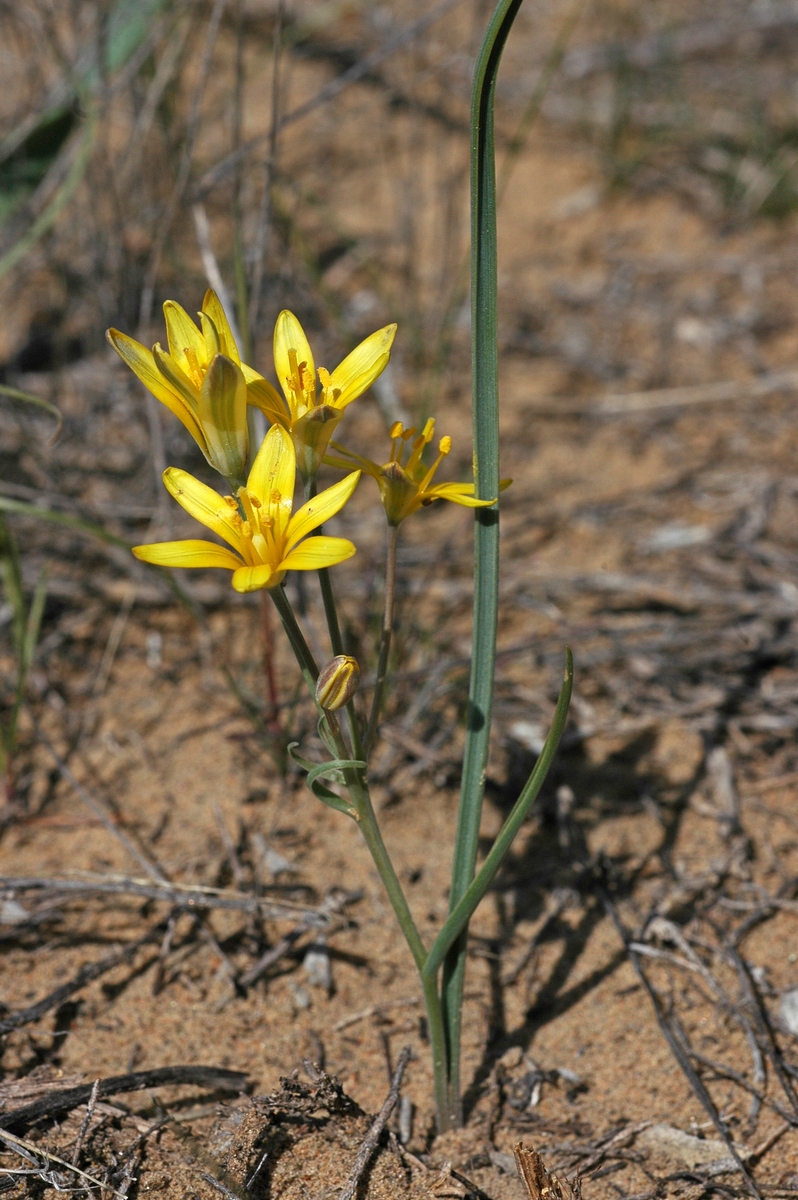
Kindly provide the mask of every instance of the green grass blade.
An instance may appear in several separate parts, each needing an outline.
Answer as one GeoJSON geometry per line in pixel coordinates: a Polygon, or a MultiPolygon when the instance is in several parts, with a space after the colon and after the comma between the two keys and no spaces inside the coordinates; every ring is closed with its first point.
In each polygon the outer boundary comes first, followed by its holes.
{"type": "Polygon", "coordinates": [[[46,572],[42,571],[37,582],[29,611],[25,623],[22,645],[18,655],[16,693],[8,725],[6,736],[7,747],[10,753],[15,751],[17,729],[20,713],[23,707],[28,676],[34,659],[46,601],[47,587],[47,579],[46,572]]]}
{"type": "Polygon", "coordinates": [[[46,602],[47,590],[47,577],[46,572],[42,571],[37,581],[26,622],[23,649],[21,660],[21,671],[26,677],[34,659],[46,602]]]}
{"type": "Polygon", "coordinates": [[[459,902],[451,911],[431,948],[424,970],[424,974],[435,975],[448,950],[468,925],[471,916],[487,891],[544,782],[565,728],[573,685],[573,661],[571,651],[566,649],[566,670],[551,729],[531,774],[495,841],[482,867],[459,902]]]}
{"type": "MultiPolygon", "coordinates": [[[[485,36],[475,70],[471,109],[472,333],[472,394],[474,437],[474,476],[477,496],[487,499],[499,496],[496,177],[493,118],[496,80],[503,47],[522,0],[499,0],[485,36]]],[[[495,661],[498,597],[499,543],[498,506],[475,510],[475,576],[473,648],[466,740],[450,896],[450,913],[458,906],[474,878],[488,751],[495,661]]],[[[449,1050],[450,1122],[459,1124],[459,1089],[460,1027],[465,966],[465,947],[462,939],[449,953],[444,967],[443,990],[444,1017],[449,1050]]]]}
{"type": "Polygon", "coordinates": [[[22,656],[26,618],[22,577],[16,541],[10,528],[4,518],[0,514],[0,572],[7,603],[12,607],[12,638],[16,656],[22,656]]]}
{"type": "Polygon", "coordinates": [[[56,418],[57,425],[51,441],[55,441],[61,431],[63,424],[63,417],[60,411],[56,406],[40,397],[35,396],[15,388],[0,384],[0,394],[10,399],[33,405],[46,411],[56,418]]]}
{"type": "Polygon", "coordinates": [[[128,550],[131,550],[132,543],[106,530],[102,527],[75,515],[16,500],[0,495],[0,512],[7,512],[35,518],[66,527],[128,550]]]}
{"type": "MultiPolygon", "coordinates": [[[[133,543],[107,530],[101,526],[75,515],[16,500],[0,495],[0,513],[7,512],[35,518],[72,529],[128,551],[132,549],[133,543]]],[[[202,616],[201,609],[188,592],[177,582],[172,571],[166,568],[156,566],[149,569],[156,572],[180,602],[194,618],[200,620],[202,616]]]]}

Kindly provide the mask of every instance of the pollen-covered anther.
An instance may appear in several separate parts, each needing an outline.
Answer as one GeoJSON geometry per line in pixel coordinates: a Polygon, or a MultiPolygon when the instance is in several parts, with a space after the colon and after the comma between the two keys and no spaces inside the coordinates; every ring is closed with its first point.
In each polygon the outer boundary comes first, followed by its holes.
{"type": "Polygon", "coordinates": [[[447,435],[442,437],[439,444],[439,453],[445,456],[449,454],[451,450],[452,444],[451,436],[447,435]]]}

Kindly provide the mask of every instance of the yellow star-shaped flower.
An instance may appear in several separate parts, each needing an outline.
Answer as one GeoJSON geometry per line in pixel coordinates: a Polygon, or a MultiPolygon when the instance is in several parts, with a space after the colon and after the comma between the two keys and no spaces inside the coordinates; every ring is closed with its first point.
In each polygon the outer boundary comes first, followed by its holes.
{"type": "MultiPolygon", "coordinates": [[[[386,515],[390,524],[396,526],[413,513],[439,499],[448,500],[462,506],[474,508],[490,506],[496,501],[474,498],[474,483],[442,483],[433,485],[432,480],[443,458],[451,452],[452,438],[446,435],[439,441],[439,454],[429,468],[421,461],[424,450],[434,437],[435,420],[430,417],[420,435],[415,428],[405,429],[399,421],[393,425],[390,434],[393,443],[390,460],[381,465],[350,452],[336,442],[331,443],[334,450],[346,458],[326,456],[324,462],[345,469],[356,464],[377,481],[386,515]],[[401,462],[410,439],[414,439],[406,462],[401,462]]],[[[500,485],[502,490],[510,484],[511,480],[503,480],[500,485]]]]}
{"type": "Polygon", "coordinates": [[[269,420],[282,426],[291,433],[297,455],[297,464],[303,480],[314,479],[331,437],[347,406],[366,391],[387,365],[397,326],[391,324],[375,332],[362,342],[330,373],[323,368],[317,370],[322,390],[318,389],[313,354],[300,322],[291,312],[284,310],[277,318],[274,334],[274,358],[276,373],[284,394],[284,401],[275,391],[273,407],[261,406],[269,420]]]}
{"type": "Polygon", "coordinates": [[[316,536],[301,540],[339,511],[350,498],[361,475],[359,469],[310,500],[292,514],[296,469],[295,451],[289,434],[278,424],[268,431],[251,469],[245,487],[238,488],[237,497],[221,495],[183,470],[168,467],[163,478],[168,491],[185,510],[223,539],[231,549],[198,538],[133,547],[133,554],[142,561],[169,567],[222,567],[233,571],[232,586],[240,593],[279,586],[288,570],[315,570],[342,562],[356,553],[354,543],[341,537],[316,536]]]}

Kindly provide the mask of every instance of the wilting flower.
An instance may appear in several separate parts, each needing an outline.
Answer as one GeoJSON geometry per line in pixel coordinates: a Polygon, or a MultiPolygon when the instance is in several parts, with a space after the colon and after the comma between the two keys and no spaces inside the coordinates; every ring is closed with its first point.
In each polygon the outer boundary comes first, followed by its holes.
{"type": "Polygon", "coordinates": [[[273,386],[250,367],[242,363],[226,316],[215,292],[207,290],[203,302],[199,328],[180,305],[173,301],[166,301],[163,307],[167,333],[168,353],[157,342],[151,351],[125,334],[113,328],[107,331],[108,340],[149,391],[178,417],[200,447],[210,465],[237,487],[244,482],[248,450],[246,408],[249,403],[269,414],[280,398],[273,386]]]}
{"type": "Polygon", "coordinates": [[[316,372],[312,351],[299,320],[286,309],[278,315],[274,333],[274,359],[277,376],[284,393],[284,400],[272,389],[271,404],[260,404],[270,422],[280,425],[290,432],[296,449],[298,467],[304,480],[314,479],[333,432],[348,405],[366,391],[387,365],[397,326],[391,324],[373,333],[355,348],[331,374],[323,368],[317,369],[322,390],[317,389],[316,372]]]}
{"type": "MultiPolygon", "coordinates": [[[[429,468],[421,461],[424,450],[434,437],[435,419],[429,418],[421,434],[414,428],[405,429],[399,421],[391,427],[392,447],[390,461],[380,465],[350,452],[335,442],[331,443],[335,452],[347,456],[343,459],[332,456],[324,457],[326,463],[345,469],[354,464],[377,480],[389,524],[396,526],[423,506],[427,506],[439,499],[451,501],[462,506],[474,508],[489,506],[496,501],[474,498],[474,483],[440,483],[432,486],[433,478],[443,458],[450,453],[452,438],[446,435],[439,441],[439,454],[429,468]],[[401,462],[410,439],[414,439],[406,462],[401,462]]],[[[501,488],[508,487],[510,480],[502,481],[501,488]]]]}
{"type": "Polygon", "coordinates": [[[254,461],[245,486],[238,489],[236,497],[224,497],[183,470],[169,467],[164,473],[164,486],[185,510],[227,542],[230,549],[208,541],[194,539],[135,546],[132,553],[142,561],[170,567],[221,567],[233,570],[232,585],[240,593],[279,586],[287,570],[313,570],[338,564],[355,554],[355,546],[348,539],[326,536],[305,537],[341,509],[353,493],[360,476],[359,469],[307,502],[292,515],[296,468],[295,451],[290,437],[280,425],[270,428],[254,461]]]}

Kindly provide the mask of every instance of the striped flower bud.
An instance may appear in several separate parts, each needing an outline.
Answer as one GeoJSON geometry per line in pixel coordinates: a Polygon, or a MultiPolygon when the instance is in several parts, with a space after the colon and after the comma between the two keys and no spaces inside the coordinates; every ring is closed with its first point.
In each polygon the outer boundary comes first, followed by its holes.
{"type": "Polygon", "coordinates": [[[323,709],[334,711],[346,705],[357,691],[360,679],[360,670],[357,661],[351,656],[340,655],[333,658],[321,671],[316,684],[316,700],[323,709]]]}

